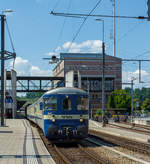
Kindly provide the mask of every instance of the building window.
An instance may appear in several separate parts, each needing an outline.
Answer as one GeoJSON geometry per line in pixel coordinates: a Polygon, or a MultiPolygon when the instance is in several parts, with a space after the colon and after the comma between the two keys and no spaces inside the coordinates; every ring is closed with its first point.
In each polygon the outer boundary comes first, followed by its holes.
{"type": "Polygon", "coordinates": [[[106,80],[105,83],[105,90],[108,91],[112,91],[113,89],[113,80],[106,80]]]}
{"type": "Polygon", "coordinates": [[[90,83],[90,90],[95,91],[99,91],[100,89],[100,84],[98,80],[91,80],[90,83]]]}
{"type": "Polygon", "coordinates": [[[93,100],[95,97],[93,93],[92,98],[93,100]]]}

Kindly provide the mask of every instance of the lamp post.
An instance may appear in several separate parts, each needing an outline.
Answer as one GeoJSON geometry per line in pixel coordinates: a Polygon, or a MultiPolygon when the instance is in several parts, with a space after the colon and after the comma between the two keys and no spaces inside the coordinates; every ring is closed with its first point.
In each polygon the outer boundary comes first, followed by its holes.
{"type": "Polygon", "coordinates": [[[102,126],[104,127],[105,126],[105,122],[104,118],[105,114],[105,50],[104,35],[104,20],[98,18],[94,20],[99,21],[103,22],[102,23],[102,33],[103,31],[102,38],[102,52],[103,60],[103,64],[102,67],[103,65],[102,74],[102,126]]]}
{"type": "Polygon", "coordinates": [[[1,126],[4,126],[4,119],[5,103],[5,91],[4,86],[5,80],[4,76],[5,62],[5,19],[6,15],[4,15],[4,13],[11,12],[13,11],[9,9],[6,10],[1,12],[2,14],[0,15],[1,19],[1,53],[0,51],[1,57],[1,126]]]}

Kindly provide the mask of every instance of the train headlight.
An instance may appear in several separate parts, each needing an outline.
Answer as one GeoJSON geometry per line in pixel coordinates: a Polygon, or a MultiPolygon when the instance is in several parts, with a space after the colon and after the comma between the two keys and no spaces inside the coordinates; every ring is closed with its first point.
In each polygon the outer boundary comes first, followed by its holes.
{"type": "Polygon", "coordinates": [[[80,122],[83,122],[83,118],[81,116],[80,118],[80,122]]]}
{"type": "Polygon", "coordinates": [[[55,116],[53,114],[52,118],[52,122],[55,122],[55,116]]]}

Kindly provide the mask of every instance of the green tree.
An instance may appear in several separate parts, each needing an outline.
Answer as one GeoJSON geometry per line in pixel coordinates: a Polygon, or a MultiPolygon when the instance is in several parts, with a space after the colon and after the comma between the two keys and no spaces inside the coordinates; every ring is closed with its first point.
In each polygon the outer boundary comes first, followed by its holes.
{"type": "Polygon", "coordinates": [[[130,110],[131,106],[131,96],[124,90],[115,90],[117,91],[113,91],[109,97],[108,104],[108,108],[125,108],[129,110],[130,110]]]}
{"type": "MultiPolygon", "coordinates": [[[[136,98],[137,100],[137,98],[141,101],[139,102],[143,102],[146,98],[150,98],[150,88],[144,88],[144,87],[140,89],[138,88],[137,87],[134,91],[134,98],[136,98]]],[[[130,87],[126,87],[125,90],[127,93],[131,94],[131,88],[130,87]]]]}
{"type": "MultiPolygon", "coordinates": [[[[97,109],[96,112],[96,116],[102,115],[102,109],[97,109]]],[[[104,110],[105,115],[107,116],[109,112],[107,111],[109,110],[104,110]]]]}
{"type": "Polygon", "coordinates": [[[138,110],[142,109],[140,108],[141,104],[139,98],[134,98],[133,101],[133,105],[134,109],[138,110]],[[137,102],[139,105],[140,106],[137,106],[137,102]]]}
{"type": "Polygon", "coordinates": [[[147,98],[143,101],[142,105],[142,109],[145,110],[149,110],[150,112],[150,99],[148,98],[147,98]]]}
{"type": "Polygon", "coordinates": [[[31,98],[32,99],[39,98],[44,94],[41,92],[30,92],[26,94],[26,98],[31,98]]]}

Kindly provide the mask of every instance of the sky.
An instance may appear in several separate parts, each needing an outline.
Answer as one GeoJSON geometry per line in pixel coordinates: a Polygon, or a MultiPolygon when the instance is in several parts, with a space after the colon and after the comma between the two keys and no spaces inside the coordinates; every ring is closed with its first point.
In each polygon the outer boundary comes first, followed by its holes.
{"type": "MultiPolygon", "coordinates": [[[[99,0],[34,0],[0,0],[0,11],[4,11],[6,9],[12,9],[13,13],[6,14],[7,21],[17,56],[15,63],[15,69],[18,75],[27,75],[44,76],[52,75],[52,70],[55,65],[50,65],[48,61],[41,58],[50,57],[54,54],[59,54],[60,52],[92,52],[97,53],[101,52],[102,34],[102,21],[95,21],[94,17],[89,17],[82,28],[79,34],[76,38],[73,43],[72,42],[73,39],[83,21],[81,18],[67,18],[50,15],[51,10],[58,13],[66,12],[71,13],[83,13],[88,14],[94,7],[99,0]],[[71,43],[72,43],[72,47],[68,50],[71,43]]],[[[150,21],[134,19],[124,19],[116,18],[116,57],[124,59],[150,59],[150,21]]],[[[147,0],[116,0],[116,15],[123,16],[147,16],[147,0]]],[[[126,82],[130,81],[132,77],[136,77],[136,87],[143,86],[150,87],[150,62],[142,62],[142,80],[144,83],[138,85],[138,64],[135,62],[123,62],[123,81],[126,82]]],[[[107,18],[101,17],[104,21],[104,40],[106,47],[106,54],[113,56],[113,22],[112,18],[107,18]]],[[[101,0],[101,2],[92,14],[107,15],[112,15],[113,11],[112,0],[101,0]]],[[[6,31],[5,49],[12,52],[12,49],[8,35],[7,28],[6,31]]],[[[5,62],[5,66],[9,71],[12,67],[12,59],[5,62]]]]}

